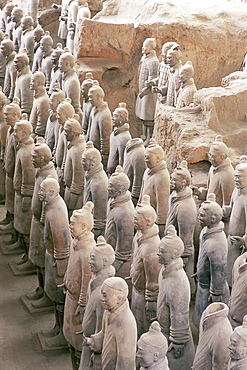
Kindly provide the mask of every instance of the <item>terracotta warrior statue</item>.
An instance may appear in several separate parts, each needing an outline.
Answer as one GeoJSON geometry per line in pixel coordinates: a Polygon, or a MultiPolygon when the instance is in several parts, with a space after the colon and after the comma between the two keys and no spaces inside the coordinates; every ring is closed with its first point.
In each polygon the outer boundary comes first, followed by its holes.
{"type": "Polygon", "coordinates": [[[147,331],[151,322],[156,316],[156,311],[158,291],[158,278],[160,267],[157,254],[158,252],[158,246],[160,242],[158,226],[155,224],[156,218],[156,214],[154,209],[150,204],[150,198],[148,195],[144,195],[141,203],[138,203],[134,214],[134,225],[137,232],[135,235],[133,242],[133,254],[130,275],[132,279],[133,286],[131,308],[137,322],[138,338],[142,334],[147,331]]]}
{"type": "MultiPolygon", "coordinates": [[[[85,337],[89,337],[94,334],[98,333],[102,328],[102,319],[104,311],[101,301],[101,286],[106,279],[114,276],[115,270],[112,265],[115,259],[115,253],[111,245],[107,244],[103,236],[99,236],[96,244],[91,251],[89,261],[90,268],[92,273],[92,277],[89,283],[87,294],[87,299],[82,325],[82,332],[85,337]]],[[[100,354],[94,352],[87,346],[83,346],[79,370],[87,370],[100,366],[100,354]],[[90,365],[92,361],[94,365],[90,365]]]]}
{"type": "Polygon", "coordinates": [[[21,22],[22,32],[21,39],[21,43],[19,51],[19,53],[23,53],[24,49],[27,50],[27,54],[29,59],[29,63],[30,67],[32,67],[34,55],[34,40],[33,36],[34,32],[33,29],[34,23],[33,19],[30,15],[26,15],[22,18],[21,22]]]}
{"type": "Polygon", "coordinates": [[[33,36],[34,42],[34,58],[32,68],[32,73],[34,73],[38,71],[41,67],[43,53],[40,47],[41,38],[43,37],[45,33],[43,29],[39,24],[34,30],[33,36]]]}
{"type": "Polygon", "coordinates": [[[194,69],[191,61],[187,61],[181,68],[179,72],[179,81],[181,85],[178,92],[178,96],[176,104],[176,108],[181,108],[189,106],[193,103],[193,99],[194,95],[197,90],[196,86],[195,85],[193,77],[194,73],[194,69]]]}
{"type": "Polygon", "coordinates": [[[158,72],[158,77],[152,80],[151,84],[152,86],[152,91],[153,93],[157,93],[157,103],[165,103],[166,99],[167,91],[168,76],[169,66],[167,62],[167,53],[169,49],[175,45],[179,46],[177,43],[173,42],[166,42],[162,47],[161,55],[161,59],[162,59],[159,65],[158,72]]]}
{"type": "Polygon", "coordinates": [[[63,52],[62,45],[61,43],[57,43],[57,45],[55,49],[53,51],[51,55],[52,68],[51,72],[50,85],[48,93],[50,95],[52,94],[54,87],[55,84],[58,83],[62,86],[62,74],[58,66],[59,60],[60,57],[63,52]]]}
{"type": "Polygon", "coordinates": [[[110,137],[112,130],[112,122],[111,113],[108,107],[108,103],[104,101],[104,92],[102,88],[95,83],[89,90],[88,94],[89,100],[93,107],[91,111],[90,116],[88,130],[87,139],[93,142],[95,147],[101,152],[102,158],[102,162],[105,170],[106,170],[109,153],[110,137]]]}
{"type": "MultiPolygon", "coordinates": [[[[127,176],[123,171],[121,166],[118,165],[115,172],[110,176],[108,183],[108,189],[109,199],[107,207],[107,213],[105,235],[106,241],[114,248],[116,257],[113,265],[116,271],[116,276],[119,276],[123,278],[129,277],[130,273],[131,256],[132,248],[132,243],[134,235],[134,206],[131,200],[131,196],[128,190],[130,182],[127,176]]],[[[129,290],[132,288],[129,285],[129,290]]]]}
{"type": "Polygon", "coordinates": [[[135,138],[128,141],[126,145],[124,156],[123,170],[128,177],[130,181],[130,185],[129,190],[130,190],[133,203],[136,207],[140,194],[141,187],[143,175],[146,168],[145,157],[145,149],[142,138],[135,138]]]}
{"type": "Polygon", "coordinates": [[[169,346],[169,352],[167,353],[169,368],[172,370],[190,370],[193,362],[194,354],[194,347],[189,320],[190,287],[188,278],[183,268],[183,262],[181,257],[184,252],[184,246],[182,240],[177,235],[174,226],[170,225],[167,230],[167,234],[160,242],[158,253],[159,262],[162,266],[159,275],[159,290],[157,302],[157,319],[160,324],[162,332],[167,338],[169,346]]]}
{"type": "Polygon", "coordinates": [[[68,19],[68,29],[67,42],[67,46],[72,54],[74,54],[74,39],[76,32],[77,26],[80,19],[87,18],[91,18],[91,13],[86,0],[74,0],[69,2],[68,19]]]}
{"type": "Polygon", "coordinates": [[[11,13],[13,9],[16,5],[13,2],[9,1],[7,3],[2,10],[0,20],[0,28],[5,34],[8,29],[8,25],[11,21],[11,13]]]}
{"type": "Polygon", "coordinates": [[[12,10],[11,15],[11,20],[14,24],[12,38],[13,36],[13,42],[15,46],[15,50],[18,54],[21,44],[21,38],[22,32],[21,21],[24,14],[23,9],[20,7],[15,6],[12,10]]]}
{"type": "Polygon", "coordinates": [[[57,115],[57,108],[60,103],[65,101],[65,96],[64,92],[60,89],[60,85],[61,84],[58,83],[54,84],[54,86],[53,91],[50,97],[49,106],[50,107],[49,112],[49,116],[47,122],[45,136],[45,140],[47,144],[53,153],[54,149],[54,153],[56,148],[58,139],[60,126],[58,122],[57,115]]]}
{"type": "Polygon", "coordinates": [[[44,137],[46,129],[47,122],[49,115],[49,98],[46,91],[45,86],[45,82],[46,78],[43,72],[36,72],[32,75],[30,86],[31,90],[33,90],[34,94],[33,105],[32,110],[30,116],[30,122],[33,126],[33,130],[36,135],[44,137]]]}
{"type": "Polygon", "coordinates": [[[33,167],[37,169],[31,207],[32,215],[30,235],[29,258],[36,268],[38,281],[38,286],[34,292],[26,294],[27,299],[33,300],[32,305],[36,308],[40,308],[52,305],[51,301],[44,292],[45,272],[45,256],[44,233],[44,223],[42,211],[42,203],[39,198],[38,194],[41,183],[48,175],[57,180],[57,174],[53,164],[51,161],[52,156],[50,148],[44,143],[38,143],[34,147],[32,151],[32,161],[33,167]]]}
{"type": "Polygon", "coordinates": [[[93,85],[93,76],[91,72],[87,72],[89,73],[86,73],[85,78],[81,85],[81,95],[83,99],[82,108],[83,112],[82,123],[82,132],[86,139],[88,130],[89,120],[90,114],[93,106],[89,100],[88,94],[89,90],[93,85]]]}
{"type": "Polygon", "coordinates": [[[58,175],[58,180],[60,187],[60,193],[63,197],[64,193],[64,167],[66,158],[67,150],[67,142],[65,136],[64,127],[65,123],[69,118],[73,118],[75,112],[73,107],[70,103],[70,99],[64,99],[66,100],[62,102],[58,105],[57,110],[57,116],[58,122],[60,126],[57,143],[55,150],[54,157],[55,162],[58,175]]]}
{"type": "Polygon", "coordinates": [[[74,210],[81,208],[83,204],[84,177],[84,170],[81,159],[84,151],[86,147],[85,139],[81,133],[81,126],[77,119],[79,118],[76,114],[76,118],[69,118],[66,122],[64,126],[64,130],[65,138],[67,141],[67,152],[64,169],[64,180],[66,188],[65,189],[64,199],[68,209],[69,218],[74,210]]]}
{"type": "MultiPolygon", "coordinates": [[[[58,37],[62,39],[63,45],[64,46],[66,46],[66,43],[68,31],[67,23],[68,17],[68,6],[69,0],[62,0],[61,7],[61,15],[59,18],[59,24],[58,33],[58,37]]],[[[59,7],[57,6],[59,5],[55,4],[56,7],[59,7]]]]}
{"type": "Polygon", "coordinates": [[[241,324],[244,317],[246,313],[247,295],[246,281],[247,275],[247,252],[245,252],[236,259],[233,266],[232,275],[232,288],[231,295],[229,301],[229,318],[233,328],[235,328],[241,324]]]}
{"type": "Polygon", "coordinates": [[[233,332],[231,335],[230,340],[230,347],[229,345],[230,353],[230,361],[228,365],[228,370],[244,370],[247,366],[247,316],[245,315],[243,319],[242,325],[237,327],[233,332]]]}
{"type": "Polygon", "coordinates": [[[229,152],[228,148],[224,142],[221,135],[217,135],[214,142],[211,145],[208,155],[209,160],[212,166],[210,168],[208,176],[208,181],[207,188],[199,188],[193,187],[193,194],[198,196],[198,200],[206,200],[206,193],[214,193],[216,197],[216,202],[221,206],[230,204],[231,197],[233,190],[235,186],[234,179],[234,170],[229,157],[229,152]]]}
{"type": "MultiPolygon", "coordinates": [[[[4,85],[6,70],[6,60],[2,50],[1,45],[0,47],[0,87],[2,87],[2,91],[4,89],[4,85]]],[[[3,30],[0,30],[0,46],[1,44],[4,39],[4,35],[2,31],[3,30]]]]}
{"type": "Polygon", "coordinates": [[[224,223],[221,221],[223,212],[219,204],[215,202],[215,194],[209,194],[207,200],[201,206],[199,210],[199,219],[200,223],[203,228],[201,232],[200,239],[199,256],[197,266],[197,276],[198,282],[194,312],[193,317],[194,324],[199,328],[200,319],[203,312],[208,305],[213,302],[221,302],[228,303],[229,295],[229,288],[226,279],[227,249],[227,240],[224,231],[224,223]]]}
{"type": "MultiPolygon", "coordinates": [[[[6,144],[6,140],[7,134],[9,127],[5,121],[4,118],[3,108],[8,100],[2,91],[2,87],[0,85],[0,204],[4,204],[5,202],[5,187],[6,173],[4,167],[4,155],[6,144]]],[[[0,224],[1,226],[1,221],[0,224]]]]}
{"type": "Polygon", "coordinates": [[[229,348],[230,344],[230,338],[232,334],[232,328],[227,316],[229,312],[227,305],[221,302],[214,302],[209,305],[202,314],[200,325],[199,340],[192,368],[194,370],[217,369],[227,369],[230,356],[230,352],[229,348]]]}
{"type": "Polygon", "coordinates": [[[82,163],[85,173],[84,200],[84,204],[89,201],[92,201],[94,204],[93,214],[94,220],[94,227],[93,232],[96,238],[100,235],[104,235],[105,231],[106,221],[108,194],[107,187],[108,189],[108,179],[101,162],[101,156],[100,151],[96,149],[91,141],[86,142],[86,149],[82,156],[82,163]]]}
{"type": "Polygon", "coordinates": [[[38,193],[40,201],[44,203],[45,220],[44,233],[44,244],[46,248],[45,265],[45,286],[44,288],[47,295],[54,303],[56,320],[56,331],[54,331],[55,336],[46,339],[47,346],[52,347],[58,347],[67,343],[63,335],[62,329],[63,325],[64,307],[65,297],[63,283],[64,277],[67,267],[69,255],[69,248],[71,240],[69,226],[67,208],[64,201],[59,194],[59,185],[57,180],[48,177],[40,183],[40,188],[38,193]]]}
{"type": "Polygon", "coordinates": [[[113,115],[113,131],[110,136],[110,149],[108,161],[107,168],[108,175],[111,175],[115,170],[118,165],[123,166],[124,158],[124,153],[126,146],[127,142],[132,138],[129,131],[128,116],[128,112],[126,108],[126,103],[119,103],[119,107],[114,110],[113,115]]]}
{"type": "Polygon", "coordinates": [[[152,94],[151,84],[152,86],[152,80],[157,77],[159,62],[155,52],[156,44],[156,40],[153,38],[148,38],[143,42],[142,51],[143,55],[140,61],[138,73],[138,81],[139,93],[136,102],[135,113],[138,118],[142,120],[143,126],[143,135],[146,139],[143,145],[147,146],[151,137],[153,132],[154,122],[154,116],[157,98],[156,94],[152,94]]]}
{"type": "Polygon", "coordinates": [[[176,106],[178,94],[180,86],[180,82],[179,75],[182,64],[181,60],[182,54],[180,50],[180,46],[177,44],[175,44],[168,50],[167,55],[167,63],[169,66],[168,72],[167,87],[167,93],[165,105],[172,106],[176,106]]]}
{"type": "Polygon", "coordinates": [[[75,334],[80,331],[86,305],[86,299],[88,287],[92,274],[89,263],[90,254],[95,245],[94,236],[91,231],[93,227],[93,218],[92,214],[93,204],[92,202],[87,202],[82,209],[78,209],[74,211],[70,219],[70,230],[73,237],[73,240],[70,247],[70,253],[67,270],[65,274],[64,281],[67,290],[65,304],[63,331],[65,337],[69,345],[73,370],[78,370],[80,361],[82,348],[82,336],[75,334]]]}
{"type": "Polygon", "coordinates": [[[6,96],[9,102],[13,101],[15,86],[16,74],[16,70],[14,64],[14,59],[16,54],[14,50],[14,45],[12,40],[11,40],[7,37],[5,37],[3,41],[1,43],[1,49],[2,53],[5,58],[6,67],[5,72],[5,76],[4,83],[3,92],[6,96]]]}
{"type": "Polygon", "coordinates": [[[74,67],[75,65],[75,59],[73,55],[69,51],[67,48],[65,48],[59,59],[59,68],[62,74],[62,89],[64,92],[66,97],[71,99],[71,103],[74,108],[76,114],[78,114],[80,118],[80,124],[82,121],[82,112],[80,104],[80,82],[74,67]]]}
{"type": "Polygon", "coordinates": [[[145,154],[145,160],[147,167],[145,171],[143,176],[141,189],[140,193],[139,202],[141,202],[145,194],[150,195],[150,202],[151,206],[155,209],[157,216],[156,222],[159,227],[159,234],[161,238],[164,234],[167,214],[167,210],[168,200],[170,192],[170,182],[169,173],[167,169],[166,163],[164,159],[164,152],[162,148],[156,143],[155,139],[151,138],[149,145],[146,149],[145,154]]]}
{"type": "Polygon", "coordinates": [[[223,208],[223,215],[226,217],[230,217],[229,224],[228,246],[227,265],[227,280],[230,287],[232,287],[232,271],[233,265],[236,259],[242,252],[246,247],[245,240],[246,240],[247,214],[246,210],[247,194],[247,164],[244,158],[243,162],[236,166],[234,173],[235,188],[232,194],[231,202],[229,206],[225,205],[223,208]]]}
{"type": "Polygon", "coordinates": [[[187,161],[182,161],[180,165],[175,169],[171,176],[171,189],[173,190],[169,198],[165,233],[170,224],[176,228],[177,234],[182,240],[184,244],[184,252],[182,256],[185,271],[190,282],[191,294],[193,296],[195,292],[195,282],[192,276],[194,273],[194,246],[193,239],[197,216],[197,211],[196,206],[190,186],[191,182],[191,176],[187,166],[187,161]]]}
{"type": "MultiPolygon", "coordinates": [[[[6,144],[6,140],[7,134],[9,127],[4,119],[4,114],[3,109],[6,104],[7,100],[6,96],[4,95],[2,91],[2,87],[0,85],[0,204],[4,204],[5,202],[5,188],[6,172],[4,168],[4,156],[6,144]]],[[[1,226],[1,221],[0,224],[1,226]]]]}
{"type": "Polygon", "coordinates": [[[78,2],[75,0],[69,0],[68,3],[68,12],[67,25],[68,31],[67,35],[66,46],[71,54],[74,54],[74,39],[76,24],[78,9],[78,2]]]}
{"type": "MultiPolygon", "coordinates": [[[[12,103],[5,105],[3,112],[4,112],[4,119],[9,128],[7,133],[4,157],[4,168],[6,173],[5,186],[5,200],[6,216],[0,223],[0,230],[1,234],[8,233],[17,233],[14,228],[14,203],[15,193],[13,181],[15,168],[16,150],[16,145],[17,145],[14,134],[14,127],[16,122],[20,120],[21,112],[19,105],[19,99],[15,98],[12,103]]],[[[20,242],[17,242],[18,246],[20,245],[20,242]]]]}
{"type": "Polygon", "coordinates": [[[154,321],[150,326],[149,331],[141,335],[141,336],[138,342],[138,347],[136,356],[137,360],[141,367],[140,370],[148,369],[163,370],[169,370],[168,361],[166,355],[168,349],[168,345],[166,337],[161,333],[161,328],[158,322],[154,321]]]}
{"type": "Polygon", "coordinates": [[[41,65],[42,71],[44,74],[46,78],[46,82],[45,84],[46,90],[48,93],[49,89],[51,80],[51,73],[53,65],[52,62],[52,53],[54,49],[53,48],[53,40],[51,36],[50,35],[49,31],[46,31],[40,42],[40,48],[42,51],[42,61],[41,65]]]}
{"type": "Polygon", "coordinates": [[[98,333],[85,338],[84,345],[88,345],[93,351],[102,351],[101,360],[102,369],[131,370],[135,370],[135,363],[137,332],[135,319],[130,309],[127,297],[128,295],[128,286],[124,279],[117,277],[110,277],[104,281],[101,290],[102,297],[101,300],[104,310],[105,308],[102,321],[102,330],[98,333]]]}
{"type": "Polygon", "coordinates": [[[19,240],[23,247],[25,252],[17,267],[18,271],[28,271],[33,269],[33,264],[28,259],[28,254],[30,238],[31,218],[32,218],[31,205],[34,188],[36,171],[32,164],[32,151],[35,143],[31,137],[32,131],[32,126],[28,120],[27,122],[27,114],[22,114],[22,120],[16,122],[14,128],[14,136],[17,143],[16,150],[16,157],[13,184],[15,192],[14,211],[14,227],[19,234],[19,240]]]}
{"type": "Polygon", "coordinates": [[[16,55],[14,59],[14,64],[17,71],[17,74],[15,86],[14,96],[19,98],[20,102],[21,112],[26,113],[29,118],[33,105],[33,93],[30,86],[32,75],[29,65],[29,60],[28,56],[25,51],[16,55]]]}

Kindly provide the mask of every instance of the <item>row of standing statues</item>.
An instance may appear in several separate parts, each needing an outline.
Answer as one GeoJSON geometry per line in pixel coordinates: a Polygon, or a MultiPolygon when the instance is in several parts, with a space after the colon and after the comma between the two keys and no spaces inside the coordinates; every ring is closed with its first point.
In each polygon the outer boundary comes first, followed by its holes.
{"type": "MultiPolygon", "coordinates": [[[[193,103],[193,95],[196,90],[192,76],[194,72],[191,61],[182,66],[180,46],[172,41],[163,45],[160,65],[155,54],[155,39],[144,40],[139,71],[139,93],[136,103],[136,114],[143,122],[143,131],[146,141],[130,136],[126,104],[122,103],[111,113],[104,99],[104,92],[91,73],[87,73],[81,86],[74,67],[75,59],[72,53],[61,45],[54,49],[51,36],[38,27],[33,30],[32,17],[21,16],[20,40],[17,30],[9,37],[2,36],[1,51],[5,67],[0,95],[0,122],[2,197],[5,201],[6,217],[0,221],[0,233],[11,238],[6,248],[10,251],[22,251],[22,257],[16,261],[15,270],[24,272],[36,271],[38,286],[35,292],[27,292],[26,297],[35,310],[54,305],[55,325],[49,332],[42,334],[47,346],[56,348],[68,343],[73,369],[98,369],[119,370],[140,368],[181,370],[194,369],[245,369],[247,365],[247,324],[246,257],[246,226],[247,158],[243,155],[234,171],[227,148],[219,134],[210,147],[209,158],[211,165],[206,189],[191,185],[191,177],[186,161],[182,161],[170,175],[167,168],[163,150],[152,136],[155,110],[158,104],[174,106],[180,109],[193,103]],[[190,324],[191,299],[195,301],[193,323],[199,330],[199,341],[196,354],[190,324]],[[199,240],[199,256],[196,264],[194,243],[197,218],[202,228],[199,240]],[[31,31],[34,48],[31,54],[26,35],[31,31]],[[195,198],[201,204],[198,209],[195,198]]],[[[18,7],[12,7],[12,13],[22,14],[18,7]]]]}

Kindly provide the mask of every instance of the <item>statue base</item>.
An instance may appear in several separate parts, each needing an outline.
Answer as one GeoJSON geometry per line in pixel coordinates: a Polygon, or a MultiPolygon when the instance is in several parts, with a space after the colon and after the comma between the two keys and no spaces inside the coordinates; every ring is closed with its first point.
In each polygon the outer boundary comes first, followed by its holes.
{"type": "Polygon", "coordinates": [[[18,270],[17,267],[16,263],[12,262],[9,262],[9,265],[14,275],[17,276],[29,275],[36,274],[36,269],[18,270]]]}
{"type": "Polygon", "coordinates": [[[37,308],[32,305],[33,302],[37,302],[35,300],[31,300],[29,299],[24,295],[20,297],[20,299],[23,304],[29,312],[30,313],[32,314],[44,312],[50,312],[54,310],[54,308],[53,303],[51,306],[43,307],[39,307],[37,308]]]}

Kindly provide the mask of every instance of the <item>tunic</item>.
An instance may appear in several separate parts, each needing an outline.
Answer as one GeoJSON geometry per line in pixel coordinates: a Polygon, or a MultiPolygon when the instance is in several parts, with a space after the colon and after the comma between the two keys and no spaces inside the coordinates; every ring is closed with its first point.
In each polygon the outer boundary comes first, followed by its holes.
{"type": "Polygon", "coordinates": [[[5,59],[6,61],[6,65],[5,76],[3,92],[11,102],[14,96],[15,86],[16,74],[16,70],[14,64],[14,59],[16,54],[14,51],[5,59]]]}
{"type": "Polygon", "coordinates": [[[67,148],[68,148],[67,153],[64,170],[64,181],[66,186],[64,199],[67,206],[69,210],[72,210],[81,208],[83,204],[84,177],[84,170],[82,164],[81,158],[86,146],[84,136],[80,135],[73,140],[73,141],[69,142],[67,148]],[[76,199],[71,199],[72,193],[75,197],[76,194],[76,199]]]}
{"type": "Polygon", "coordinates": [[[222,296],[222,301],[227,304],[229,297],[229,289],[226,280],[227,247],[227,240],[224,231],[224,225],[222,221],[217,225],[210,229],[204,227],[200,236],[200,246],[197,267],[197,271],[198,285],[193,320],[196,326],[199,327],[200,319],[203,312],[209,304],[208,299],[210,293],[217,296],[222,296]]]}
{"type": "Polygon", "coordinates": [[[230,352],[228,347],[230,344],[230,337],[232,333],[232,328],[230,323],[227,317],[229,311],[227,306],[222,303],[218,303],[222,307],[220,310],[213,312],[212,311],[211,305],[207,307],[202,316],[200,324],[200,330],[199,341],[192,369],[194,370],[217,369],[227,369],[228,362],[230,357],[230,352]]]}
{"type": "Polygon", "coordinates": [[[44,288],[46,293],[51,300],[55,301],[55,293],[57,289],[57,286],[63,284],[64,275],[66,271],[69,254],[69,248],[71,239],[68,221],[68,215],[66,205],[63,199],[58,195],[49,202],[45,204],[45,216],[44,239],[44,243],[46,248],[45,265],[45,286],[44,288]]]}
{"type": "Polygon", "coordinates": [[[42,209],[42,203],[39,199],[38,193],[41,182],[49,175],[53,178],[57,180],[57,174],[54,167],[52,161],[42,168],[38,168],[35,178],[35,183],[31,206],[32,216],[30,235],[30,239],[29,254],[28,256],[34,265],[41,267],[45,267],[45,256],[44,233],[44,225],[41,221],[42,209]]]}
{"type": "MultiPolygon", "coordinates": [[[[96,274],[93,274],[88,286],[86,307],[83,318],[82,327],[83,334],[87,337],[97,333],[101,330],[102,326],[102,320],[104,311],[103,307],[101,303],[101,288],[103,283],[106,279],[115,275],[115,270],[113,266],[106,266],[96,274]]],[[[82,351],[82,355],[79,370],[90,370],[90,360],[92,352],[90,348],[86,346],[83,346],[82,351]]]]}
{"type": "Polygon", "coordinates": [[[166,162],[163,160],[151,169],[147,168],[144,173],[142,183],[139,200],[140,204],[141,203],[143,195],[150,195],[150,202],[151,206],[155,209],[157,215],[157,219],[156,224],[166,225],[167,210],[168,200],[170,193],[170,180],[169,173],[166,166],[166,162]]]}
{"type": "Polygon", "coordinates": [[[95,148],[96,148],[101,152],[102,158],[102,162],[105,169],[106,167],[109,154],[110,136],[112,129],[112,120],[111,113],[106,102],[102,102],[102,106],[94,106],[91,111],[88,130],[89,135],[87,139],[93,142],[95,148]]]}
{"type": "Polygon", "coordinates": [[[227,279],[229,286],[232,286],[232,271],[233,265],[237,257],[241,254],[241,250],[239,247],[235,246],[231,243],[230,236],[240,236],[246,238],[247,229],[246,231],[247,223],[247,186],[246,188],[240,189],[235,188],[232,194],[231,203],[229,209],[231,213],[229,224],[228,248],[227,265],[227,279]]]}
{"type": "Polygon", "coordinates": [[[108,179],[106,174],[103,169],[103,165],[101,163],[89,171],[86,172],[85,177],[84,199],[83,204],[86,204],[86,202],[91,201],[94,203],[93,213],[94,223],[94,233],[100,235],[104,235],[104,233],[106,222],[106,218],[108,195],[108,190],[107,192],[108,184],[108,179]]]}
{"type": "Polygon", "coordinates": [[[21,47],[20,45],[19,53],[22,53],[24,49],[26,49],[29,60],[29,64],[31,67],[33,63],[34,53],[34,42],[33,35],[34,31],[32,26],[31,28],[24,30],[22,34],[21,41],[21,47]]]}
{"type": "Polygon", "coordinates": [[[146,316],[145,305],[147,301],[153,302],[157,301],[159,287],[158,286],[158,277],[161,266],[158,261],[158,247],[160,242],[158,226],[154,224],[145,234],[138,230],[133,240],[133,257],[130,274],[133,283],[132,302],[131,308],[137,322],[138,336],[148,330],[149,324],[146,316]]]}
{"type": "Polygon", "coordinates": [[[157,95],[151,92],[151,88],[147,90],[145,83],[146,81],[150,81],[157,77],[159,62],[158,58],[157,58],[155,50],[153,50],[147,55],[143,55],[140,62],[138,72],[138,80],[139,94],[146,89],[146,93],[141,99],[139,95],[137,97],[135,111],[136,116],[142,120],[147,121],[154,121],[154,116],[157,98],[157,95]]]}
{"type": "Polygon", "coordinates": [[[42,71],[44,74],[46,78],[46,84],[45,86],[46,88],[47,93],[49,90],[51,79],[52,64],[51,55],[53,51],[53,48],[52,50],[45,54],[43,54],[42,62],[41,67],[42,67],[42,71]]]}
{"type": "Polygon", "coordinates": [[[34,47],[34,58],[32,68],[32,73],[34,73],[40,69],[41,67],[42,60],[43,56],[43,52],[40,47],[40,42],[38,43],[36,43],[34,47]]]}
{"type": "Polygon", "coordinates": [[[182,65],[181,61],[179,61],[173,66],[168,68],[168,77],[167,94],[166,105],[171,106],[176,106],[179,89],[181,84],[179,80],[179,73],[182,65]]]}
{"type": "Polygon", "coordinates": [[[129,190],[131,191],[132,199],[135,205],[136,205],[140,195],[141,186],[144,172],[146,168],[145,159],[145,149],[142,139],[136,138],[130,140],[126,145],[124,156],[123,171],[128,177],[130,181],[130,186],[129,190]]]}
{"type": "Polygon", "coordinates": [[[9,127],[7,134],[6,140],[6,144],[4,158],[4,166],[6,174],[5,191],[6,198],[5,203],[5,207],[7,211],[13,215],[14,213],[14,203],[15,193],[13,183],[14,172],[15,168],[16,150],[16,143],[14,135],[13,136],[14,131],[12,127],[9,127]]]}
{"type": "Polygon", "coordinates": [[[62,73],[62,90],[64,91],[65,95],[66,98],[70,98],[71,100],[71,105],[74,107],[75,113],[79,115],[80,119],[80,124],[82,121],[82,113],[80,103],[80,84],[79,79],[76,72],[74,68],[71,68],[71,69],[64,73],[62,73]]]}
{"type": "Polygon", "coordinates": [[[176,108],[182,108],[188,106],[193,103],[193,99],[194,95],[197,90],[197,89],[194,83],[194,79],[193,78],[189,78],[185,83],[181,85],[179,90],[178,92],[178,96],[176,104],[176,108]]]}
{"type": "Polygon", "coordinates": [[[243,318],[246,314],[247,300],[247,288],[246,284],[247,278],[247,261],[246,263],[247,255],[247,251],[245,253],[239,256],[236,260],[233,267],[233,283],[230,300],[229,301],[229,310],[230,316],[229,314],[230,321],[234,329],[237,325],[238,326],[242,325],[243,318]]]}
{"type": "Polygon", "coordinates": [[[14,96],[18,97],[20,100],[21,113],[27,113],[29,116],[32,109],[33,103],[33,90],[30,89],[30,84],[32,76],[32,73],[29,66],[26,66],[23,70],[18,73],[17,76],[14,96]]]}
{"type": "Polygon", "coordinates": [[[115,170],[117,166],[118,165],[119,165],[123,166],[124,158],[124,153],[127,142],[131,139],[131,136],[129,130],[129,125],[130,124],[126,123],[119,127],[115,127],[113,131],[110,136],[110,149],[107,167],[107,171],[110,176],[115,170]]]}
{"type": "Polygon", "coordinates": [[[130,261],[132,249],[132,244],[134,233],[134,208],[129,191],[126,192],[126,193],[115,198],[110,198],[108,202],[107,210],[107,214],[105,234],[105,238],[107,242],[112,246],[115,251],[115,261],[113,265],[116,270],[116,276],[119,276],[125,278],[129,276],[130,266],[130,261]]]}
{"type": "Polygon", "coordinates": [[[188,279],[183,267],[183,262],[181,258],[174,260],[168,265],[161,268],[159,275],[159,292],[157,302],[157,319],[161,326],[163,334],[165,335],[168,341],[171,341],[177,344],[184,344],[184,355],[177,360],[174,356],[173,350],[167,353],[168,361],[170,370],[190,370],[193,362],[194,354],[194,348],[193,341],[190,329],[189,320],[190,288],[188,279]]]}
{"type": "Polygon", "coordinates": [[[81,316],[75,314],[78,305],[85,307],[86,305],[86,298],[88,285],[92,275],[88,261],[90,257],[91,250],[95,245],[94,236],[90,231],[87,234],[78,238],[74,238],[70,248],[70,253],[67,270],[64,277],[65,285],[67,289],[65,303],[63,330],[64,335],[68,343],[78,351],[82,351],[82,340],[80,336],[75,333],[81,331],[81,316]]]}
{"type": "Polygon", "coordinates": [[[39,91],[34,93],[34,97],[32,110],[30,116],[30,122],[36,135],[44,137],[45,135],[46,128],[47,122],[49,115],[49,98],[46,92],[44,87],[39,91]]]}
{"type": "Polygon", "coordinates": [[[82,126],[82,132],[85,137],[89,136],[88,129],[90,114],[93,107],[91,103],[91,102],[88,101],[88,98],[86,102],[86,100],[83,101],[83,109],[82,126]]]}
{"type": "Polygon", "coordinates": [[[127,298],[122,305],[111,311],[107,310],[104,311],[102,323],[102,330],[91,337],[94,341],[94,350],[98,351],[102,349],[102,354],[101,358],[102,370],[135,370],[136,343],[137,339],[137,333],[135,320],[133,314],[129,308],[129,304],[127,298]]]}
{"type": "Polygon", "coordinates": [[[31,200],[33,193],[34,188],[35,178],[36,169],[32,166],[31,155],[34,145],[34,141],[30,136],[28,138],[19,143],[16,148],[17,152],[16,157],[15,169],[13,183],[15,191],[14,216],[14,227],[19,233],[24,234],[30,234],[31,219],[32,215],[31,210],[31,200]],[[23,212],[23,202],[30,201],[27,210],[23,212]]]}

